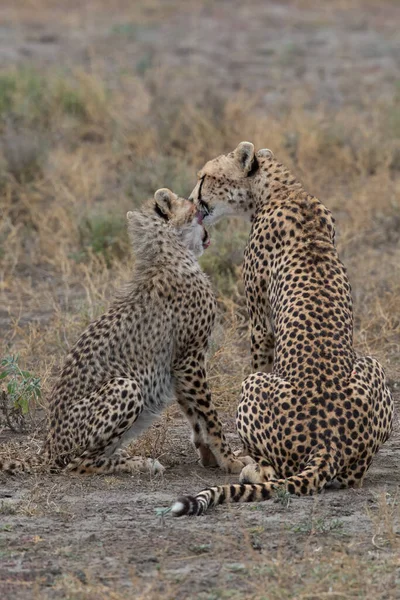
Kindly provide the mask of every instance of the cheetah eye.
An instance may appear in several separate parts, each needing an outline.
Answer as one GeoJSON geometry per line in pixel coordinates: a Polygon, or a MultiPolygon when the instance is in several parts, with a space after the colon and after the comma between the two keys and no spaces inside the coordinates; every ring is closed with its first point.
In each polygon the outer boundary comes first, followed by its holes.
{"type": "Polygon", "coordinates": [[[199,202],[203,216],[209,216],[211,213],[209,206],[205,201],[200,199],[199,202]]]}
{"type": "Polygon", "coordinates": [[[201,198],[201,194],[203,183],[204,183],[205,175],[201,178],[198,193],[198,204],[201,208],[204,217],[210,215],[211,211],[209,206],[208,203],[201,198]]]}

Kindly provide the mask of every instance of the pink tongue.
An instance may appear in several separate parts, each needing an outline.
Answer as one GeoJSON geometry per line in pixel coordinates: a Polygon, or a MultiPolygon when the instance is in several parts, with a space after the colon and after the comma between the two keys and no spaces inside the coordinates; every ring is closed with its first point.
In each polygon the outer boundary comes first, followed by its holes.
{"type": "Polygon", "coordinates": [[[207,241],[203,243],[203,247],[206,248],[208,248],[209,247],[211,242],[210,238],[208,239],[207,240],[207,241]]]}

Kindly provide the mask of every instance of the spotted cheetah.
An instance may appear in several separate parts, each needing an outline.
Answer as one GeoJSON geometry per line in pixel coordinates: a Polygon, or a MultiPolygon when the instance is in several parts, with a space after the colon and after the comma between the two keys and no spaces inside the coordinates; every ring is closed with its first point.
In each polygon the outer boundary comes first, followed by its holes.
{"type": "Polygon", "coordinates": [[[371,357],[357,357],[353,348],[353,316],[351,291],[345,269],[339,258],[334,242],[334,223],[331,213],[318,199],[304,191],[301,185],[267,148],[256,153],[251,142],[241,142],[234,152],[209,161],[198,175],[198,182],[191,197],[204,214],[204,222],[210,223],[227,214],[242,214],[251,220],[252,226],[244,257],[244,280],[251,325],[251,341],[253,373],[243,383],[236,423],[241,440],[255,463],[245,466],[240,475],[240,484],[212,487],[192,496],[181,497],[171,508],[174,515],[197,515],[205,512],[209,507],[228,502],[245,502],[266,500],[280,487],[295,495],[312,495],[332,482],[342,487],[360,486],[375,454],[391,433],[393,417],[393,403],[381,365],[371,357]]]}
{"type": "MultiPolygon", "coordinates": [[[[190,202],[177,196],[166,188],[155,192],[154,202],[145,210],[127,213],[129,231],[136,257],[135,268],[131,282],[116,298],[107,312],[91,323],[70,351],[51,395],[49,429],[43,452],[51,470],[65,469],[81,473],[131,473],[141,470],[162,471],[164,467],[157,461],[129,456],[122,448],[146,429],[156,416],[176,398],[193,429],[193,440],[203,466],[218,466],[229,472],[239,472],[246,463],[233,456],[224,436],[208,387],[205,364],[208,344],[214,321],[216,302],[208,279],[199,266],[197,259],[210,242],[196,207],[190,202]]],[[[12,466],[3,464],[3,468],[12,471],[12,466]]]]}

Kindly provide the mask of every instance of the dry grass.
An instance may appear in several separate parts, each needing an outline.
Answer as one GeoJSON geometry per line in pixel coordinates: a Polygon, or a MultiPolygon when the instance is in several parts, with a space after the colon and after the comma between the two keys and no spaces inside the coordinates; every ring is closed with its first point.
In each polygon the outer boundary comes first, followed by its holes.
{"type": "MultiPolygon", "coordinates": [[[[226,9],[206,0],[133,2],[118,0],[110,14],[108,1],[71,2],[68,10],[57,0],[35,0],[31,2],[18,1],[0,8],[0,15],[22,41],[26,27],[35,45],[43,35],[63,36],[78,31],[67,51],[69,59],[56,67],[46,60],[20,59],[0,68],[0,357],[19,353],[21,365],[41,377],[43,394],[28,439],[3,444],[1,455],[20,458],[39,450],[49,391],[66,352],[86,325],[104,310],[118,285],[129,277],[132,262],[125,226],[125,213],[152,195],[156,188],[166,186],[186,196],[194,185],[196,171],[209,158],[232,149],[245,138],[259,147],[268,147],[289,166],[307,190],[317,196],[335,213],[339,252],[348,269],[355,303],[355,340],[358,351],[375,355],[384,365],[395,390],[400,384],[400,87],[393,83],[393,92],[370,96],[363,88],[356,101],[333,103],[316,100],[313,85],[301,80],[301,53],[290,39],[297,12],[290,17],[286,46],[266,50],[277,56],[268,73],[268,82],[255,93],[225,87],[224,79],[205,82],[198,62],[189,67],[181,52],[169,70],[155,55],[147,39],[168,34],[169,20],[212,14],[226,9]],[[263,94],[281,86],[280,74],[292,69],[300,75],[290,84],[283,103],[270,105],[263,94]]],[[[197,596],[199,600],[223,598],[266,600],[340,598],[395,598],[397,581],[399,498],[382,493],[367,511],[374,531],[373,550],[367,553],[353,540],[325,548],[314,527],[309,530],[301,550],[290,542],[271,553],[256,552],[249,543],[238,550],[243,553],[243,564],[230,567],[221,563],[221,586],[197,596]],[[236,570],[234,583],[230,584],[230,569],[236,570]]],[[[212,231],[213,243],[201,261],[219,296],[219,316],[210,351],[209,378],[218,409],[230,418],[234,414],[241,383],[250,370],[247,318],[240,269],[249,226],[235,218],[212,231]]],[[[162,563],[150,583],[133,571],[130,586],[122,591],[85,573],[59,576],[48,596],[87,600],[107,598],[183,598],[186,579],[162,563]]],[[[187,445],[187,440],[175,439],[170,426],[179,416],[175,406],[131,449],[170,464],[180,443],[187,445]]],[[[2,504],[0,513],[36,517],[64,512],[62,499],[40,492],[40,470],[32,493],[17,505],[2,504]]],[[[381,27],[388,27],[372,0],[335,1],[298,27],[327,27],[351,7],[355,17],[362,6],[367,20],[377,18],[381,27]]],[[[359,80],[353,71],[344,84],[343,93],[353,99],[359,80]]],[[[292,3],[296,10],[309,10],[312,3],[305,0],[292,3]]],[[[33,593],[40,599],[46,597],[39,579],[33,593]]],[[[241,544],[249,542],[251,535],[238,536],[241,544]]],[[[238,9],[246,22],[245,5],[238,9]]],[[[387,1],[384,8],[390,12],[392,3],[387,1]]]]}
{"type": "MultiPolygon", "coordinates": [[[[186,196],[191,190],[196,170],[207,158],[232,149],[241,139],[251,139],[257,147],[271,147],[303,182],[305,187],[321,198],[337,217],[339,251],[349,271],[355,301],[356,343],[360,351],[374,354],[384,363],[392,380],[400,374],[400,314],[398,300],[400,289],[400,196],[398,131],[390,127],[390,121],[399,109],[396,96],[391,105],[366,106],[362,114],[347,108],[334,112],[321,108],[311,114],[304,108],[305,98],[285,113],[266,117],[255,99],[241,93],[207,107],[198,107],[186,100],[172,102],[167,108],[162,100],[167,89],[161,86],[143,102],[141,80],[125,74],[118,89],[108,89],[106,82],[96,75],[78,72],[62,77],[53,71],[43,73],[30,69],[12,69],[1,75],[6,84],[0,103],[3,131],[0,167],[0,299],[8,314],[8,324],[2,332],[0,355],[19,353],[21,362],[42,378],[43,408],[58,365],[82,329],[105,308],[116,287],[129,276],[131,258],[125,228],[125,212],[138,205],[158,187],[165,185],[186,196]],[[139,100],[129,103],[132,92],[136,98],[139,89],[139,100]]],[[[250,369],[244,296],[240,275],[240,266],[249,226],[239,220],[219,225],[213,233],[213,244],[201,261],[220,295],[220,318],[212,343],[209,371],[216,404],[233,415],[241,382],[250,369]]],[[[134,448],[158,457],[167,454],[168,416],[134,448]]]]}
{"type": "MultiPolygon", "coordinates": [[[[399,566],[398,554],[390,553],[370,552],[368,556],[361,556],[350,544],[340,540],[331,548],[323,547],[323,537],[310,535],[302,541],[302,551],[300,556],[291,554],[287,547],[287,540],[283,537],[280,547],[267,555],[254,550],[249,532],[241,529],[239,537],[230,536],[223,541],[235,550],[237,545],[246,558],[241,562],[219,561],[217,552],[211,547],[193,547],[191,556],[176,555],[173,560],[161,555],[157,570],[145,579],[133,569],[129,580],[122,591],[114,589],[112,578],[104,577],[101,584],[87,571],[81,571],[79,575],[65,574],[59,577],[52,588],[52,592],[64,597],[82,600],[106,599],[123,600],[121,598],[155,600],[161,595],[168,600],[173,600],[194,597],[198,600],[217,600],[222,599],[245,600],[319,600],[323,598],[373,600],[378,597],[395,600],[397,591],[396,570],[399,566]],[[194,596],[188,596],[193,575],[179,570],[179,565],[191,558],[201,560],[202,553],[213,554],[220,571],[219,576],[221,583],[208,592],[198,593],[194,596]],[[382,589],[385,589],[385,596],[381,596],[382,589]]],[[[43,588],[38,586],[36,597],[43,598],[43,588]]]]}
{"type": "MultiPolygon", "coordinates": [[[[400,321],[397,301],[400,287],[399,229],[400,225],[398,136],[388,135],[388,116],[398,107],[373,105],[361,114],[344,109],[332,114],[321,109],[311,114],[295,104],[289,113],[271,117],[264,116],[253,100],[240,94],[210,108],[197,108],[186,101],[168,108],[168,129],[165,125],[165,106],[156,90],[144,122],[141,113],[120,111],[128,102],[123,90],[107,90],[105,82],[94,76],[81,74],[61,81],[55,73],[41,74],[17,70],[2,76],[10,81],[8,101],[3,100],[3,154],[0,191],[2,219],[0,226],[0,293],[3,306],[9,313],[9,325],[2,338],[2,354],[18,351],[23,359],[43,376],[45,391],[53,369],[84,325],[105,307],[116,285],[128,276],[130,259],[124,216],[128,208],[138,205],[160,185],[166,185],[185,195],[191,190],[196,169],[209,157],[231,149],[242,139],[252,139],[257,147],[270,146],[303,182],[306,188],[321,198],[337,216],[339,250],[349,270],[355,296],[356,340],[361,350],[378,354],[394,377],[399,368],[400,321]]],[[[220,293],[226,319],[230,320],[232,330],[225,340],[219,339],[211,374],[218,394],[227,395],[238,386],[225,388],[223,361],[241,362],[235,349],[244,347],[236,333],[238,319],[243,320],[243,294],[238,271],[249,226],[235,220],[234,225],[223,223],[214,233],[214,243],[202,261],[220,293]]],[[[129,94],[136,81],[132,76],[129,94]]]]}
{"type": "MultiPolygon", "coordinates": [[[[396,600],[396,583],[392,575],[399,562],[393,557],[390,562],[376,564],[374,560],[367,561],[351,558],[344,552],[338,551],[322,558],[309,556],[299,564],[295,562],[289,563],[286,557],[281,556],[274,560],[269,560],[259,565],[251,565],[240,567],[243,572],[239,588],[226,586],[217,589],[210,594],[205,592],[196,596],[199,600],[222,600],[226,599],[239,600],[287,600],[294,598],[301,600],[320,600],[324,598],[346,599],[374,600],[380,592],[382,585],[386,586],[387,593],[386,598],[396,600]],[[285,577],[281,576],[284,569],[285,577]],[[253,585],[248,586],[250,580],[253,585]]],[[[132,577],[129,588],[121,592],[112,588],[113,581],[102,584],[89,578],[83,573],[81,579],[71,574],[61,577],[51,591],[64,597],[76,600],[158,600],[161,594],[167,600],[174,600],[185,597],[180,594],[182,582],[173,581],[173,577],[166,575],[162,572],[146,585],[140,577],[132,577]]],[[[37,584],[35,599],[51,597],[43,594],[43,588],[37,584]]]]}
{"type": "Polygon", "coordinates": [[[392,495],[384,492],[378,495],[377,501],[373,509],[367,509],[367,513],[374,527],[373,544],[379,550],[385,550],[389,549],[395,551],[400,549],[400,538],[398,528],[400,521],[400,510],[399,493],[392,495]]]}
{"type": "MultiPolygon", "coordinates": [[[[65,570],[49,582],[49,574],[44,571],[32,584],[33,598],[68,598],[76,600],[109,599],[139,599],[154,600],[161,595],[168,600],[182,600],[191,596],[197,600],[225,599],[244,600],[287,600],[294,598],[301,600],[317,600],[325,598],[372,600],[379,598],[395,600],[398,592],[399,540],[395,533],[398,526],[399,498],[382,493],[366,511],[374,525],[372,538],[355,539],[347,532],[344,522],[337,528],[333,519],[319,517],[319,499],[316,498],[311,508],[311,527],[287,528],[283,519],[275,549],[263,550],[258,538],[266,538],[262,519],[256,528],[238,518],[236,530],[223,536],[215,532],[208,544],[197,544],[194,536],[192,546],[171,552],[168,543],[154,549],[155,563],[153,570],[144,577],[139,568],[133,565],[121,588],[117,583],[119,574],[104,572],[101,577],[95,576],[93,566],[88,565],[72,572],[65,570]],[[212,589],[202,592],[195,587],[196,563],[202,568],[206,557],[218,570],[218,581],[212,583],[212,589]],[[230,556],[221,553],[225,547],[230,547],[230,556]]],[[[46,515],[56,515],[66,524],[75,518],[70,506],[64,506],[62,500],[63,494],[56,484],[48,491],[41,490],[39,482],[23,502],[0,505],[0,514],[4,516],[17,515],[33,519],[46,515]]],[[[47,535],[39,533],[24,537],[24,548],[47,546],[47,535]]],[[[55,550],[58,555],[67,557],[77,551],[75,546],[63,545],[55,550]]],[[[8,582],[20,588],[25,584],[20,579],[8,582]]]]}

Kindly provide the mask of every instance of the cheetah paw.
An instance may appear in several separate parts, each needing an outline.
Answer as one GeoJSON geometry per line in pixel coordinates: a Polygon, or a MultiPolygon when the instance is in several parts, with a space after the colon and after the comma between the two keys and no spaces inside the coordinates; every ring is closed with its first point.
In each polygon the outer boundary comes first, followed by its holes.
{"type": "Polygon", "coordinates": [[[239,479],[240,483],[258,483],[262,482],[262,478],[259,465],[254,463],[252,464],[247,464],[242,470],[239,479]]]}
{"type": "Polygon", "coordinates": [[[236,473],[240,473],[246,465],[253,461],[252,457],[245,456],[247,457],[233,458],[226,462],[221,468],[227,472],[235,474],[236,473]]]}
{"type": "Polygon", "coordinates": [[[243,462],[245,464],[243,465],[254,464],[255,462],[255,460],[249,455],[243,455],[242,452],[244,451],[240,450],[236,450],[238,451],[234,451],[233,454],[235,457],[237,459],[243,462]]]}

